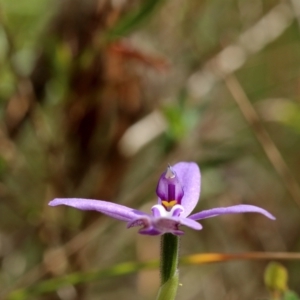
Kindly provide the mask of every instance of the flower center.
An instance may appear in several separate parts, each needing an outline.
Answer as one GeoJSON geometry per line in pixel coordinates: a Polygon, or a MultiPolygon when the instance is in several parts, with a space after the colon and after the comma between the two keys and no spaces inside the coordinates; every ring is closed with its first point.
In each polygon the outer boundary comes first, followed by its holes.
{"type": "Polygon", "coordinates": [[[158,205],[154,205],[151,210],[154,217],[179,217],[184,211],[184,209],[182,205],[176,204],[169,210],[166,209],[163,205],[157,204],[158,205]]]}

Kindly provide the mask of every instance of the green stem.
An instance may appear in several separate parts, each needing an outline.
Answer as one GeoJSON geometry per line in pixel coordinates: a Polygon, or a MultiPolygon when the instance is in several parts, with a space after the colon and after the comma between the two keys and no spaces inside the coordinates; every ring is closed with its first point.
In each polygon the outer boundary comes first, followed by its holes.
{"type": "Polygon", "coordinates": [[[174,275],[177,269],[178,263],[178,254],[179,238],[173,234],[167,233],[168,234],[164,234],[161,238],[161,257],[160,268],[162,284],[163,284],[170,278],[174,275]]]}
{"type": "Polygon", "coordinates": [[[179,243],[179,239],[177,236],[168,233],[163,235],[161,239],[161,260],[160,264],[161,280],[161,287],[157,299],[158,300],[168,299],[169,300],[175,299],[176,294],[178,285],[178,263],[179,243]]]}

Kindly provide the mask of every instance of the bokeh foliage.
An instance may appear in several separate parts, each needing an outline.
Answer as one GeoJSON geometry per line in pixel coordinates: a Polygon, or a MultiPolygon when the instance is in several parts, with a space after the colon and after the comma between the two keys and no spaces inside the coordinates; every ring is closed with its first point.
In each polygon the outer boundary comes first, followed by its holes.
{"type": "MultiPolygon", "coordinates": [[[[167,1],[67,0],[62,1],[40,0],[0,0],[0,7],[0,200],[0,274],[1,298],[13,290],[30,287],[29,291],[73,274],[103,274],[96,281],[80,280],[34,299],[129,299],[152,299],[157,291],[159,276],[156,271],[143,271],[137,266],[134,274],[112,278],[104,272],[127,261],[135,261],[138,265],[158,257],[159,239],[138,237],[134,229],[126,230],[125,226],[98,214],[63,208],[48,208],[48,201],[58,196],[104,199],[147,210],[155,201],[156,180],[167,164],[187,160],[197,161],[202,171],[202,191],[199,209],[243,203],[258,205],[272,212],[278,218],[275,223],[256,215],[231,216],[203,221],[204,229],[200,232],[187,231],[181,242],[182,255],[207,252],[282,251],[299,253],[300,211],[300,158],[299,154],[300,144],[300,9],[297,1],[261,0],[172,0],[167,1]]],[[[267,259],[259,261],[242,261],[195,266],[182,266],[178,299],[249,299],[270,297],[263,281],[267,259]]],[[[289,278],[288,287],[299,294],[299,261],[284,262],[289,278]]]]}

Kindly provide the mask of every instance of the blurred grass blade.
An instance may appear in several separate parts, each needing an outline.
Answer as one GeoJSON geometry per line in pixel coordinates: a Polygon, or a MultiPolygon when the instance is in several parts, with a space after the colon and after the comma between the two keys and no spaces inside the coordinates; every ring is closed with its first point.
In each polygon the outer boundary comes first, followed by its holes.
{"type": "Polygon", "coordinates": [[[114,40],[129,34],[141,24],[146,21],[165,0],[146,0],[137,11],[131,12],[130,12],[123,17],[108,33],[107,39],[110,41],[114,40]]]}
{"type": "MultiPolygon", "coordinates": [[[[34,296],[56,291],[65,286],[96,281],[98,280],[135,273],[141,270],[154,269],[158,268],[160,262],[156,261],[149,261],[147,262],[130,262],[119,264],[103,270],[90,272],[80,272],[43,281],[29,287],[17,290],[11,293],[7,298],[9,300],[21,300],[30,299],[34,296]]],[[[196,254],[183,257],[179,261],[180,265],[195,265],[211,263],[234,260],[270,260],[274,259],[291,260],[300,260],[300,253],[276,252],[275,253],[269,252],[250,252],[248,253],[242,253],[232,254],[220,253],[196,254]]]]}
{"type": "Polygon", "coordinates": [[[197,254],[187,256],[180,259],[180,264],[190,265],[194,265],[201,264],[218,262],[236,260],[272,260],[276,259],[287,260],[300,260],[300,253],[278,252],[247,252],[245,253],[238,253],[234,254],[222,253],[197,254]]]}
{"type": "Polygon", "coordinates": [[[72,274],[43,281],[35,285],[22,289],[17,290],[13,292],[9,295],[8,300],[19,300],[28,299],[34,296],[56,291],[62,287],[70,285],[75,285],[81,283],[91,282],[112,277],[131,274],[143,269],[143,270],[148,269],[158,268],[158,261],[150,261],[141,263],[135,262],[129,262],[116,265],[110,268],[98,271],[88,272],[82,272],[72,273],[72,274]]]}

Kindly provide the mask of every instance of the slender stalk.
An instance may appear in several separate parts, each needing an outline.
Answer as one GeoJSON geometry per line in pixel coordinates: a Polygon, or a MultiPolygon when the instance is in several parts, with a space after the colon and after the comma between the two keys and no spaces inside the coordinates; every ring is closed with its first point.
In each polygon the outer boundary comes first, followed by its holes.
{"type": "Polygon", "coordinates": [[[158,295],[157,300],[164,300],[166,299],[171,300],[175,299],[177,291],[179,275],[178,272],[178,265],[179,243],[179,238],[172,234],[164,234],[161,238],[161,259],[160,263],[161,281],[161,286],[158,295]]]}
{"type": "Polygon", "coordinates": [[[161,257],[160,268],[162,284],[164,284],[168,279],[174,275],[177,269],[178,263],[178,251],[179,241],[178,237],[172,234],[168,233],[161,236],[161,257]]]}

